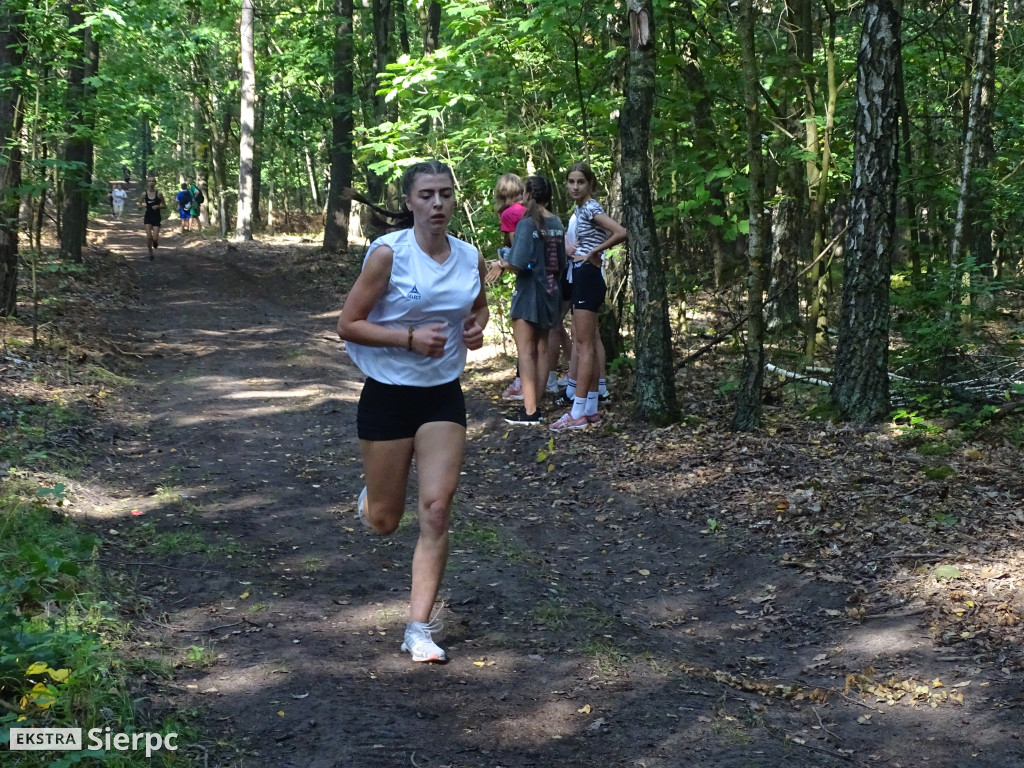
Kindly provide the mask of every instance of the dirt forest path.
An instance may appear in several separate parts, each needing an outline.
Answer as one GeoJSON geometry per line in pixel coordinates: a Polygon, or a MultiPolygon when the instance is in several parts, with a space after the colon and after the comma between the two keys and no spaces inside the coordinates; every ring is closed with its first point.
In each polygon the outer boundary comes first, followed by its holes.
{"type": "MultiPolygon", "coordinates": [[[[361,380],[333,334],[340,297],[313,288],[283,248],[181,236],[169,220],[154,262],[147,259],[143,234],[128,222],[103,228],[103,245],[132,264],[139,274],[139,305],[109,314],[109,337],[134,365],[138,384],[118,396],[96,467],[96,486],[105,489],[89,516],[115,544],[115,560],[138,596],[133,652],[153,662],[137,693],[152,706],[192,713],[200,742],[184,752],[197,765],[267,768],[498,768],[633,768],[880,765],[891,766],[1020,766],[1019,695],[996,668],[980,667],[968,678],[932,643],[913,606],[898,606],[870,624],[844,623],[850,589],[782,566],[767,554],[704,533],[681,513],[688,508],[708,518],[699,493],[679,491],[670,507],[653,501],[643,483],[616,482],[616,456],[629,456],[632,437],[613,427],[568,437],[504,424],[494,397],[505,375],[494,361],[475,360],[465,378],[470,414],[470,444],[454,514],[451,564],[444,583],[447,665],[414,664],[400,650],[415,522],[407,518],[392,539],[378,539],[355,524],[353,504],[362,483],[353,419],[361,380]],[[907,679],[959,681],[988,693],[959,705],[929,706],[928,689],[917,707],[863,701],[844,678],[872,665],[907,679]],[[173,679],[159,673],[160,664],[175,666],[173,679]]],[[[715,456],[703,456],[689,468],[713,464],[715,456]]],[[[680,427],[664,439],[687,439],[680,427]]]]}

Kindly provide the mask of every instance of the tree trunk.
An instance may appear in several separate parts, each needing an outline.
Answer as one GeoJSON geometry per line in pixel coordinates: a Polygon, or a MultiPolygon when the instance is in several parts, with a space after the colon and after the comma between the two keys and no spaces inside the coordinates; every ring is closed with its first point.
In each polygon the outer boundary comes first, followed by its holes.
{"type": "Polygon", "coordinates": [[[353,173],[352,138],[354,127],[353,108],[354,90],[353,67],[353,0],[335,0],[336,20],[333,67],[334,111],[332,121],[331,168],[323,246],[324,250],[331,252],[343,252],[348,248],[351,201],[342,197],[342,190],[351,186],[353,173]]]}
{"type": "Polygon", "coordinates": [[[23,31],[24,17],[15,4],[1,4],[0,9],[0,94],[0,317],[10,317],[16,315],[17,303],[18,253],[18,196],[16,192],[21,183],[21,161],[20,134],[23,109],[18,77],[13,74],[20,69],[22,61],[23,31]]]}
{"type": "Polygon", "coordinates": [[[762,223],[764,203],[762,144],[762,134],[759,101],[759,74],[757,68],[752,0],[739,0],[739,34],[743,77],[749,171],[748,212],[747,326],[744,347],[744,363],[736,398],[736,408],[732,422],[733,430],[749,431],[759,427],[761,417],[764,364],[763,338],[764,334],[763,305],[763,270],[762,223]]]}
{"type": "Polygon", "coordinates": [[[970,202],[969,196],[975,193],[972,182],[978,155],[980,137],[984,127],[981,123],[983,112],[982,102],[985,89],[985,50],[988,44],[992,18],[991,0],[978,0],[978,28],[975,37],[974,63],[963,146],[963,155],[960,182],[954,228],[950,251],[951,281],[951,303],[958,300],[964,245],[969,233],[970,222],[967,215],[970,202]]]}
{"type": "Polygon", "coordinates": [[[64,154],[63,202],[60,232],[61,251],[75,261],[80,263],[86,240],[89,206],[91,194],[92,144],[89,127],[90,122],[88,105],[92,90],[87,79],[95,75],[98,49],[92,38],[90,26],[85,25],[81,6],[71,2],[68,12],[68,23],[73,35],[78,35],[73,44],[76,49],[68,66],[67,85],[65,100],[68,115],[67,138],[64,154]]]}
{"type": "MultiPolygon", "coordinates": [[[[795,158],[786,162],[781,189],[781,200],[772,227],[772,247],[768,293],[773,299],[766,307],[766,325],[771,330],[794,328],[799,320],[799,287],[797,279],[798,265],[811,263],[811,230],[806,225],[809,208],[809,193],[806,164],[795,158]]],[[[814,120],[815,81],[813,74],[813,22],[810,0],[787,0],[787,29],[793,77],[803,79],[805,98],[785,99],[783,108],[788,134],[795,137],[805,130],[805,148],[812,144],[812,129],[803,127],[814,120]]],[[[817,154],[817,130],[813,134],[813,150],[817,154]]]]}
{"type": "Polygon", "coordinates": [[[241,68],[241,95],[239,129],[240,138],[237,213],[235,232],[235,240],[251,240],[253,219],[253,192],[254,135],[255,121],[255,66],[254,43],[254,0],[242,0],[240,24],[241,68]]]}
{"type": "Polygon", "coordinates": [[[889,411],[888,347],[890,270],[896,235],[898,164],[898,70],[901,65],[901,19],[891,0],[867,0],[859,48],[850,209],[839,333],[832,398],[842,418],[870,422],[885,418],[889,411]]]}
{"type": "Polygon", "coordinates": [[[636,367],[635,388],[635,413],[643,421],[662,424],[672,422],[677,417],[672,358],[671,330],[668,318],[666,281],[662,255],[658,245],[650,185],[650,130],[655,92],[655,71],[656,57],[652,0],[627,0],[630,30],[629,71],[619,126],[623,207],[633,279],[635,313],[634,318],[636,367]]]}
{"type": "MultiPolygon", "coordinates": [[[[391,0],[371,0],[372,7],[374,51],[373,62],[373,74],[370,87],[370,96],[374,110],[373,119],[375,126],[397,117],[396,104],[385,102],[384,96],[377,93],[380,86],[380,77],[386,70],[387,65],[393,62],[392,47],[392,37],[395,29],[394,8],[391,0]]],[[[368,169],[367,174],[367,187],[370,199],[376,202],[384,202],[387,184],[385,178],[368,169]]]]}
{"type": "Polygon", "coordinates": [[[995,156],[993,128],[995,93],[995,52],[1001,3],[991,4],[991,0],[979,0],[978,7],[980,24],[980,14],[985,11],[991,18],[986,36],[979,35],[976,63],[980,89],[976,120],[977,144],[975,175],[972,186],[973,191],[969,199],[968,218],[971,223],[969,237],[970,249],[980,270],[979,276],[984,282],[993,276],[993,231],[992,207],[993,185],[989,175],[991,163],[995,156]]]}
{"type": "MultiPolygon", "coordinates": [[[[825,241],[824,228],[824,214],[831,168],[831,144],[838,94],[835,72],[836,12],[833,3],[827,1],[826,6],[829,18],[829,30],[826,54],[828,96],[825,116],[826,124],[821,150],[820,169],[809,162],[807,170],[810,203],[809,224],[812,235],[811,253],[816,260],[823,253],[825,241]]],[[[827,294],[829,282],[828,265],[830,260],[817,260],[810,274],[810,297],[808,302],[807,325],[804,356],[806,365],[813,364],[816,352],[825,343],[827,327],[827,294]]],[[[818,137],[816,128],[812,128],[813,121],[804,117],[808,132],[806,142],[807,149],[817,154],[818,137]]],[[[813,116],[813,91],[806,92],[809,113],[813,116]]]]}
{"type": "Polygon", "coordinates": [[[441,5],[437,0],[431,0],[427,6],[426,17],[423,39],[424,52],[428,54],[433,52],[437,49],[440,31],[440,24],[442,12],[441,5]]]}
{"type": "Polygon", "coordinates": [[[254,97],[256,107],[255,114],[253,153],[252,216],[253,231],[263,231],[264,225],[261,213],[262,197],[262,185],[264,158],[264,143],[262,139],[264,135],[265,101],[254,97]],[[261,137],[258,142],[255,137],[261,137]]]}

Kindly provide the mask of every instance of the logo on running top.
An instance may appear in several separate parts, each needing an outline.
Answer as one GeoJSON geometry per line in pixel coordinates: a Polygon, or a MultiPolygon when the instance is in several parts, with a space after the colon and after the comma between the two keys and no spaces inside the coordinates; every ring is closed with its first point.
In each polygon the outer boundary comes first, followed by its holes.
{"type": "Polygon", "coordinates": [[[421,300],[422,296],[417,287],[414,285],[409,292],[408,298],[412,300],[421,300]]]}

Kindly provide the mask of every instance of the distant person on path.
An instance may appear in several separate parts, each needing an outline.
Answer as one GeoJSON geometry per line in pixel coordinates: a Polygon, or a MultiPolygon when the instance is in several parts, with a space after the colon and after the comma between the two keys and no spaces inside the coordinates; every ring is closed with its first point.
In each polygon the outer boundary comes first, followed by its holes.
{"type": "Polygon", "coordinates": [[[446,232],[455,206],[455,181],[450,167],[433,159],[410,166],[402,177],[404,228],[380,237],[369,246],[360,274],[346,299],[336,328],[354,362],[366,376],[357,411],[357,425],[366,483],[357,501],[358,517],[377,534],[388,536],[397,529],[404,512],[408,475],[414,455],[417,463],[419,536],[413,556],[409,618],[402,647],[416,662],[445,661],[446,653],[434,640],[442,625],[434,608],[448,557],[450,506],[459,481],[466,440],[466,408],[460,381],[468,350],[480,349],[489,315],[484,288],[485,264],[478,250],[446,232]]]}
{"type": "MultiPolygon", "coordinates": [[[[486,283],[493,283],[501,277],[505,269],[502,265],[502,254],[513,245],[517,225],[526,213],[526,208],[523,203],[525,188],[522,179],[514,173],[505,173],[498,179],[494,191],[494,210],[500,221],[504,249],[499,249],[499,259],[492,264],[486,276],[486,283]]],[[[523,400],[524,395],[521,384],[518,362],[515,380],[502,391],[502,400],[523,400]]]]}
{"type": "Polygon", "coordinates": [[[576,162],[568,171],[566,179],[568,193],[575,203],[576,226],[575,231],[576,249],[570,256],[571,260],[569,281],[572,285],[573,343],[576,360],[576,386],[574,392],[567,392],[573,399],[571,410],[549,426],[552,431],[577,430],[602,421],[598,412],[599,392],[599,365],[597,347],[601,344],[598,328],[598,313],[605,300],[606,286],[602,270],[603,257],[605,250],[626,240],[627,232],[623,226],[606,214],[601,206],[592,196],[597,188],[597,180],[589,166],[582,162],[576,162]]]}
{"type": "Polygon", "coordinates": [[[137,207],[145,207],[144,222],[146,228],[147,242],[150,260],[154,260],[154,251],[159,245],[159,235],[162,217],[161,210],[166,208],[166,203],[162,194],[156,188],[156,179],[150,175],[147,179],[147,186],[145,192],[140,198],[137,207]]]}
{"type": "Polygon", "coordinates": [[[130,185],[130,178],[131,174],[127,166],[122,166],[123,179],[126,186],[130,185]]]}
{"type": "Polygon", "coordinates": [[[516,273],[515,290],[512,297],[510,315],[513,321],[513,332],[518,354],[521,385],[524,397],[522,406],[517,415],[504,419],[510,424],[539,425],[541,421],[538,403],[545,390],[548,377],[548,337],[550,329],[561,320],[561,276],[566,267],[565,238],[562,223],[549,209],[552,197],[551,184],[544,178],[535,176],[527,179],[525,186],[526,215],[518,222],[513,242],[507,260],[499,257],[501,266],[516,273]]]}
{"type": "Polygon", "coordinates": [[[190,229],[192,196],[187,184],[182,183],[180,191],[176,194],[182,233],[190,229]]]}
{"type": "Polygon", "coordinates": [[[127,197],[127,193],[122,187],[121,183],[116,183],[111,193],[113,214],[116,219],[120,219],[122,214],[127,197]]]}
{"type": "Polygon", "coordinates": [[[191,221],[194,222],[196,231],[200,231],[200,218],[201,206],[205,199],[202,191],[196,184],[191,184],[188,191],[192,194],[191,208],[190,212],[191,216],[191,221]]]}

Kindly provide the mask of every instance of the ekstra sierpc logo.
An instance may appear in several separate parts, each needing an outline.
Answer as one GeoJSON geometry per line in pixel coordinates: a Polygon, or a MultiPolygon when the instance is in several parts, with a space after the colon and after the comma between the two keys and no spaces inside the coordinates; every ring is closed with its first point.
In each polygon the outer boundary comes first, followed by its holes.
{"type": "Polygon", "coordinates": [[[10,728],[9,750],[14,751],[74,751],[87,750],[100,752],[113,751],[144,751],[147,758],[151,757],[153,753],[161,750],[178,751],[178,733],[163,734],[144,732],[126,733],[113,731],[109,726],[104,728],[94,728],[87,731],[84,745],[82,728],[10,728]]]}

